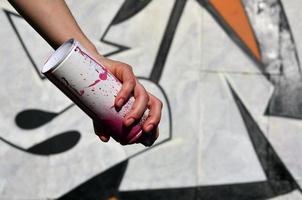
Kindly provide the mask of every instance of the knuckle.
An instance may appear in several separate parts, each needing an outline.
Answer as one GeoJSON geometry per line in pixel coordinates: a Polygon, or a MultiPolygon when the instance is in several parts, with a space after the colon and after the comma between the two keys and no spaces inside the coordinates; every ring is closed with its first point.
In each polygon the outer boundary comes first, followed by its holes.
{"type": "Polygon", "coordinates": [[[127,81],[128,85],[129,85],[133,87],[134,85],[135,87],[136,82],[135,78],[131,78],[127,81]]]}
{"type": "Polygon", "coordinates": [[[133,68],[129,65],[128,64],[124,64],[124,67],[131,72],[133,72],[133,68]]]}
{"type": "Polygon", "coordinates": [[[163,102],[159,99],[158,98],[153,96],[152,99],[154,104],[157,105],[161,110],[163,106],[163,102]]]}
{"type": "Polygon", "coordinates": [[[132,82],[128,80],[128,81],[124,83],[122,88],[120,92],[121,94],[121,96],[127,96],[133,91],[134,87],[134,86],[133,82],[132,82]]]}
{"type": "Polygon", "coordinates": [[[143,93],[142,96],[142,98],[146,100],[147,102],[151,99],[149,99],[149,95],[147,93],[143,93]]]}
{"type": "Polygon", "coordinates": [[[124,67],[124,65],[127,65],[125,63],[118,61],[115,60],[114,63],[115,61],[115,66],[120,67],[124,67]]]}

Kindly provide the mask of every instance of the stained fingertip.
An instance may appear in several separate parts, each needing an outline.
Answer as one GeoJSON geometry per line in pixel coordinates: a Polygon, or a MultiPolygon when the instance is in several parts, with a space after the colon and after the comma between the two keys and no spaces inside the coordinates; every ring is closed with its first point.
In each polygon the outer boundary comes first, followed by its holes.
{"type": "Polygon", "coordinates": [[[109,137],[102,135],[98,135],[101,141],[104,142],[108,142],[110,138],[111,137],[109,137]]]}

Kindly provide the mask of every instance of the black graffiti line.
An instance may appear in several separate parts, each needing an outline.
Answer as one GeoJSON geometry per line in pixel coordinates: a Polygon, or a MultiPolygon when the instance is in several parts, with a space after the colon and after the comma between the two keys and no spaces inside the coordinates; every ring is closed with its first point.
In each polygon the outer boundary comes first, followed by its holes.
{"type": "Polygon", "coordinates": [[[140,1],[134,0],[125,0],[118,12],[112,21],[111,24],[114,25],[121,23],[129,19],[134,16],[145,8],[152,0],[138,0],[140,1]]]}
{"type": "Polygon", "coordinates": [[[115,54],[116,54],[120,53],[129,49],[131,48],[111,41],[106,40],[105,37],[107,36],[108,32],[115,23],[114,23],[120,14],[123,10],[124,4],[126,4],[126,0],[123,5],[120,8],[116,15],[109,24],[106,28],[102,36],[101,37],[100,41],[104,43],[112,46],[117,47],[117,50],[103,55],[107,57],[114,55],[115,54]]]}
{"type": "MultiPolygon", "coordinates": [[[[165,64],[171,45],[178,25],[184,9],[186,4],[187,0],[175,0],[175,2],[170,15],[169,18],[159,49],[156,58],[149,78],[139,77],[137,78],[153,82],[159,88],[165,99],[167,104],[168,115],[169,121],[169,134],[168,138],[152,146],[153,147],[155,147],[171,140],[172,140],[172,127],[173,129],[172,120],[172,116],[171,107],[166,93],[164,90],[158,83],[161,77],[165,64]]],[[[143,153],[149,149],[146,149],[131,156],[129,159],[142,153],[143,153]]]]}
{"type": "MultiPolygon", "coordinates": [[[[285,24],[286,30],[287,28],[290,34],[290,39],[293,43],[294,44],[295,44],[293,48],[295,49],[295,57],[298,63],[299,69],[298,69],[300,73],[302,72],[300,59],[298,55],[298,52],[295,40],[293,34],[290,24],[288,19],[283,5],[281,1],[282,0],[277,0],[281,9],[280,13],[281,13],[280,19],[281,18],[283,18],[284,21],[282,22],[285,24]]],[[[281,26],[280,29],[282,28],[281,26]]]]}
{"type": "MultiPolygon", "coordinates": [[[[165,64],[169,51],[175,35],[175,33],[181,17],[186,4],[187,0],[175,0],[175,2],[170,15],[169,18],[166,28],[155,59],[152,70],[150,74],[150,80],[155,83],[158,83],[161,77],[165,64]]],[[[126,1],[121,7],[117,14],[113,19],[106,29],[100,40],[104,43],[114,46],[118,48],[116,51],[105,54],[105,56],[111,56],[115,54],[120,53],[126,50],[130,49],[131,48],[111,41],[106,40],[105,38],[108,33],[108,32],[113,25],[118,23],[115,23],[116,18],[118,17],[123,10],[124,4],[128,3],[126,1]]]]}
{"type": "MultiPolygon", "coordinates": [[[[187,0],[175,0],[175,2],[168,21],[158,52],[151,73],[150,78],[138,77],[140,79],[146,80],[155,83],[160,90],[164,97],[167,103],[169,120],[169,137],[166,139],[152,146],[152,148],[171,140],[172,138],[172,118],[171,107],[167,95],[162,87],[158,83],[160,79],[170,48],[172,42],[174,37],[177,26],[179,24],[180,18],[183,12],[187,0]]],[[[126,0],[121,7],[116,15],[106,29],[102,37],[101,36],[101,41],[105,43],[117,47],[119,49],[104,56],[111,56],[115,54],[120,53],[127,50],[131,48],[104,39],[112,26],[121,22],[126,19],[121,20],[121,19],[117,20],[119,16],[123,14],[119,13],[125,11],[124,8],[127,3],[126,0]]],[[[133,155],[129,157],[129,159],[147,151],[147,149],[133,155]]],[[[142,10],[143,6],[141,6],[141,10],[137,10],[137,12],[142,10]]],[[[145,6],[150,2],[152,1],[148,1],[145,6]]],[[[133,16],[134,14],[130,15],[133,16]]]]}
{"type": "MultiPolygon", "coordinates": [[[[168,138],[165,139],[160,142],[156,143],[153,146],[152,144],[152,148],[156,147],[167,142],[172,140],[173,127],[172,124],[172,115],[171,108],[170,104],[168,100],[168,97],[164,90],[161,86],[157,84],[157,86],[160,90],[163,95],[165,100],[167,104],[168,115],[169,121],[169,125],[168,123],[169,129],[168,138]]],[[[128,157],[128,159],[130,159],[143,153],[149,150],[150,150],[150,146],[148,149],[145,149],[128,157]]],[[[138,77],[138,79],[142,79],[147,81],[151,81],[147,78],[143,77],[138,77]]]]}
{"type": "Polygon", "coordinates": [[[152,0],[143,0],[139,1],[133,0],[125,0],[125,2],[123,3],[115,16],[106,28],[102,36],[101,37],[100,41],[104,43],[112,46],[117,47],[117,50],[103,55],[107,57],[115,54],[120,53],[129,49],[131,48],[111,41],[106,40],[105,37],[107,36],[108,32],[112,26],[120,23],[126,20],[127,20],[135,15],[147,6],[151,1],[152,0]],[[137,6],[133,9],[131,9],[131,6],[137,6]],[[132,10],[127,10],[130,9],[132,10]]]}
{"type": "MultiPolygon", "coordinates": [[[[234,90],[229,82],[227,81],[229,88],[243,120],[257,156],[268,180],[269,181],[287,181],[290,183],[292,190],[298,189],[301,193],[302,191],[300,187],[278,155],[261,130],[239,97],[234,90]]],[[[273,189],[278,192],[278,187],[273,189]]]]}
{"type": "Polygon", "coordinates": [[[22,38],[13,21],[11,17],[12,16],[14,16],[22,19],[22,17],[17,14],[14,13],[3,9],[4,12],[8,20],[16,35],[21,44],[22,47],[26,55],[33,66],[36,72],[41,79],[42,80],[46,80],[46,77],[42,75],[38,69],[38,68],[35,62],[29,52],[22,38]]]}
{"type": "Polygon", "coordinates": [[[109,25],[106,29],[100,40],[100,41],[104,43],[118,48],[117,50],[103,55],[107,57],[108,57],[118,53],[120,53],[126,50],[130,49],[130,47],[124,46],[120,44],[115,43],[107,40],[105,38],[108,32],[112,25],[113,24],[109,24],[109,25]]]}
{"type": "Polygon", "coordinates": [[[70,191],[57,198],[59,200],[68,200],[73,199],[71,200],[93,199],[110,199],[118,196],[118,190],[122,180],[128,164],[128,160],[126,160],[119,163],[105,171],[89,179],[85,182],[74,188],[70,191]]]}
{"type": "Polygon", "coordinates": [[[150,78],[153,82],[158,83],[161,77],[165,64],[169,51],[175,35],[177,27],[185,7],[187,0],[175,0],[175,2],[171,13],[165,30],[164,35],[161,42],[153,67],[152,72],[151,70],[150,78]]]}
{"type": "Polygon", "coordinates": [[[211,185],[199,186],[193,187],[171,188],[149,189],[145,190],[131,191],[122,191],[117,196],[124,200],[184,200],[193,200],[197,199],[208,200],[259,200],[270,199],[278,196],[287,194],[292,191],[288,186],[288,182],[279,183],[271,181],[261,181],[255,182],[233,184],[211,185]],[[276,192],[272,189],[272,185],[279,186],[280,190],[276,192]]]}

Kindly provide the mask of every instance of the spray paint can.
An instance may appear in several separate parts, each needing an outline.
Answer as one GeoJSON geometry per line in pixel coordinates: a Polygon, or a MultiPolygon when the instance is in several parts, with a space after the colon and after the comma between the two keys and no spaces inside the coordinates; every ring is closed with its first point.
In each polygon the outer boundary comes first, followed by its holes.
{"type": "Polygon", "coordinates": [[[45,63],[42,69],[42,73],[54,84],[89,116],[94,120],[100,123],[106,132],[109,133],[112,138],[123,145],[137,143],[141,143],[149,147],[155,140],[151,137],[146,137],[142,131],[142,126],[148,115],[149,110],[146,111],[140,121],[129,127],[125,127],[122,121],[125,116],[130,110],[134,101],[133,97],[130,98],[120,110],[116,110],[114,104],[115,98],[122,86],[121,82],[102,65],[98,62],[81,46],[79,42],[74,39],[70,39],[60,46],[45,63]]]}

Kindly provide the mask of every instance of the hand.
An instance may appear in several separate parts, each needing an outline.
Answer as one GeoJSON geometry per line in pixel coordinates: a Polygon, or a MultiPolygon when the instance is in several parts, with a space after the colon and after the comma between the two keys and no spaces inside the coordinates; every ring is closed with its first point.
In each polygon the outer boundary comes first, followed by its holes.
{"type": "MultiPolygon", "coordinates": [[[[133,94],[135,99],[134,103],[130,112],[126,116],[123,121],[125,126],[129,126],[141,118],[147,108],[149,108],[149,115],[143,126],[143,132],[146,134],[152,134],[155,142],[159,135],[158,126],[161,116],[162,102],[154,96],[146,91],[144,87],[140,84],[133,73],[131,66],[127,64],[117,61],[111,60],[102,56],[98,54],[96,57],[97,60],[107,68],[117,78],[122,82],[122,87],[117,96],[115,100],[115,105],[117,108],[121,108],[133,94]]],[[[109,133],[106,133],[100,124],[94,121],[94,128],[95,132],[103,142],[107,142],[110,138],[109,133]]]]}
{"type": "MultiPolygon", "coordinates": [[[[150,110],[150,115],[143,127],[143,131],[154,133],[154,137],[158,137],[157,127],[160,120],[161,110],[162,105],[160,101],[149,93],[145,91],[144,87],[137,81],[129,65],[119,62],[107,59],[98,54],[96,47],[94,45],[84,34],[75,20],[67,6],[65,1],[31,0],[21,0],[17,1],[13,0],[8,0],[15,8],[35,29],[55,50],[58,47],[64,42],[71,38],[74,38],[82,44],[92,55],[109,69],[123,84],[122,88],[117,97],[115,103],[117,107],[121,107],[132,94],[134,94],[135,102],[131,111],[126,117],[124,121],[125,125],[131,124],[133,120],[140,119],[147,106],[150,110]]],[[[102,129],[99,124],[95,124],[95,131],[100,137],[102,141],[108,141],[110,137],[102,129]]]]}

